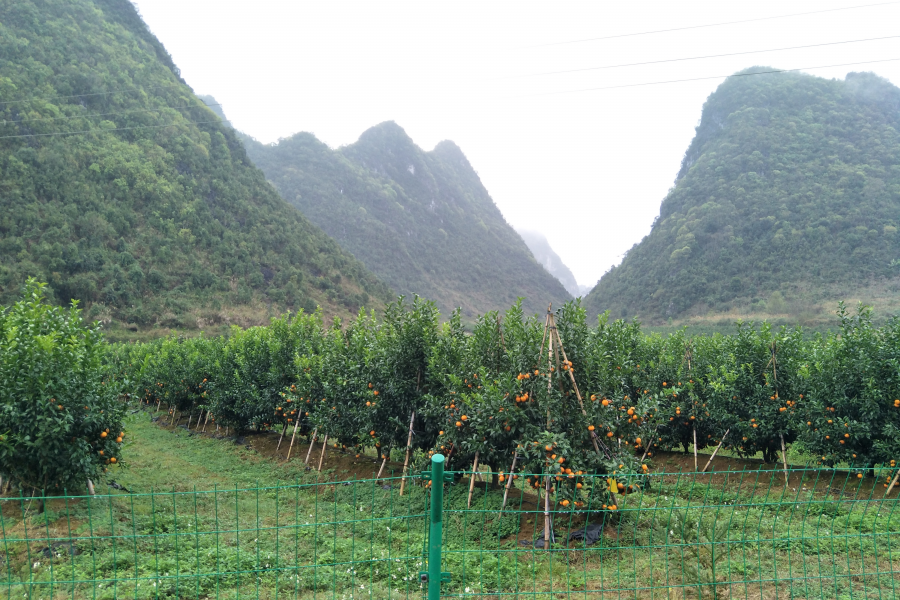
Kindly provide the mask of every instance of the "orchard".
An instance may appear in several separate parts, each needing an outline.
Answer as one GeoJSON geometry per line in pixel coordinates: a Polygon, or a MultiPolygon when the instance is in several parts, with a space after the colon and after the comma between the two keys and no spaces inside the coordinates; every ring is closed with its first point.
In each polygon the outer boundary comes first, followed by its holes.
{"type": "Polygon", "coordinates": [[[404,459],[404,468],[421,469],[432,453],[444,453],[451,471],[491,470],[496,485],[518,478],[564,506],[615,511],[624,496],[649,484],[657,452],[708,448],[784,464],[791,445],[807,453],[818,466],[850,468],[862,476],[881,464],[894,471],[900,449],[900,320],[892,318],[882,327],[874,327],[869,309],[839,307],[840,333],[808,338],[800,329],[738,323],[734,334],[688,337],[683,330],[667,336],[642,334],[638,322],[612,321],[605,314],[591,327],[577,301],[540,316],[525,316],[519,302],[504,313],[486,313],[467,332],[457,310],[443,324],[434,303],[418,299],[390,304],[382,317],[363,312],[349,322],[325,322],[320,312],[282,315],[266,327],[234,328],[226,338],[169,338],[145,344],[105,345],[97,328],[84,325],[77,307],[53,308],[45,301],[41,285],[30,281],[24,300],[0,313],[0,376],[3,412],[0,416],[0,476],[28,489],[76,488],[121,460],[123,398],[135,398],[161,412],[165,426],[182,422],[236,433],[273,430],[288,440],[300,435],[336,451],[404,459]]]}

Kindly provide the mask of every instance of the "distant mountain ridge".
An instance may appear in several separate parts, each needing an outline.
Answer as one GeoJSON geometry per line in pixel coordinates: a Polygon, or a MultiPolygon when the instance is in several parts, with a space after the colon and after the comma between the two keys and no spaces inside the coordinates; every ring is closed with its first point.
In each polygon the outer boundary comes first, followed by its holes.
{"type": "Polygon", "coordinates": [[[543,312],[549,302],[558,303],[572,298],[570,292],[535,260],[525,243],[503,217],[461,149],[451,141],[442,141],[430,153],[418,148],[399,125],[387,121],[364,132],[356,143],[333,150],[308,133],[299,133],[270,146],[243,136],[249,156],[287,200],[401,294],[417,294],[435,301],[445,314],[459,306],[467,317],[508,306],[519,297],[524,297],[526,311],[543,312]]]}
{"type": "Polygon", "coordinates": [[[531,251],[537,261],[552,275],[561,282],[570,294],[577,297],[584,293],[570,270],[550,245],[546,237],[541,233],[536,231],[517,229],[517,231],[531,251]]]}
{"type": "Polygon", "coordinates": [[[80,300],[89,317],[111,322],[113,328],[136,330],[261,324],[278,311],[323,308],[327,314],[350,315],[363,306],[379,308],[392,297],[390,289],[295,209],[283,201],[251,162],[232,128],[224,126],[183,81],[175,65],[128,0],[19,0],[0,4],[0,138],[0,305],[14,300],[29,275],[48,282],[57,303],[80,300]]]}
{"type": "Polygon", "coordinates": [[[627,253],[621,264],[605,274],[584,302],[593,314],[609,309],[614,317],[638,316],[646,322],[737,310],[782,313],[790,308],[854,297],[867,286],[885,286],[897,292],[900,241],[900,89],[871,73],[849,73],[845,80],[831,80],[798,73],[752,74],[771,69],[753,68],[729,78],[707,99],[695,136],[685,154],[676,184],[664,200],[650,233],[627,253]]]}

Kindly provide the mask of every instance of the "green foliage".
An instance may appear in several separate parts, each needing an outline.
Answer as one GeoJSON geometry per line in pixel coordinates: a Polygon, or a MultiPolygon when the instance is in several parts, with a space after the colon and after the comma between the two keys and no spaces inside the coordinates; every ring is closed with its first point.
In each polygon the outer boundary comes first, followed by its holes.
{"type": "Polygon", "coordinates": [[[821,298],[854,294],[857,286],[897,275],[892,265],[900,253],[896,207],[900,197],[900,90],[874,74],[850,73],[845,80],[828,80],[795,72],[729,78],[708,98],[694,139],[686,153],[675,185],[663,201],[650,235],[630,250],[620,265],[606,274],[584,302],[592,315],[608,309],[616,316],[639,316],[645,321],[661,323],[667,318],[740,308],[777,314],[794,311],[793,306],[821,298]]]}
{"type": "Polygon", "coordinates": [[[185,85],[164,49],[143,24],[128,0],[52,0],[45,2],[27,1],[4,4],[0,11],[0,225],[0,302],[12,302],[29,275],[50,283],[47,296],[62,304],[78,298],[91,318],[108,319],[137,328],[161,327],[190,328],[221,324],[234,312],[221,306],[240,306],[251,322],[265,322],[266,306],[313,310],[319,304],[334,312],[353,314],[361,305],[378,306],[389,297],[387,288],[301,214],[284,202],[251,164],[238,138],[185,85]]]}
{"type": "Polygon", "coordinates": [[[118,397],[119,383],[106,372],[103,361],[105,347],[98,326],[85,326],[75,303],[68,309],[50,306],[45,299],[44,285],[29,279],[22,299],[5,310],[0,310],[0,473],[5,481],[13,480],[21,489],[45,490],[49,493],[82,489],[88,479],[100,480],[107,464],[120,458],[123,406],[118,397]]]}
{"type": "Polygon", "coordinates": [[[283,196],[399,293],[437,299],[438,306],[446,313],[460,306],[466,319],[511,304],[519,295],[527,298],[525,308],[530,312],[542,312],[549,301],[560,302],[572,297],[561,284],[538,264],[519,235],[508,225],[461,150],[449,140],[439,143],[432,152],[422,152],[396,123],[385,122],[364,132],[357,143],[334,151],[308,133],[297,134],[269,147],[243,135],[248,154],[283,196]]]}

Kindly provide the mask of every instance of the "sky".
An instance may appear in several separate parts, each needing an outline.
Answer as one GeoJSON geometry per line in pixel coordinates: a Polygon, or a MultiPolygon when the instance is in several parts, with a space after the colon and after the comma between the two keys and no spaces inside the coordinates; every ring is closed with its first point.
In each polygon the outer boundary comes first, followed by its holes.
{"type": "Polygon", "coordinates": [[[698,124],[704,101],[728,75],[751,66],[797,69],[822,77],[842,79],[850,71],[872,71],[900,86],[900,2],[845,0],[725,2],[717,1],[572,2],[560,3],[515,1],[371,2],[272,0],[133,0],[152,31],[161,40],[196,93],[214,95],[235,127],[267,144],[306,130],[334,148],[353,143],[368,127],[391,119],[400,125],[420,147],[430,151],[440,140],[451,139],[462,148],[507,221],[514,227],[542,232],[582,285],[592,285],[649,231],[698,124]]]}

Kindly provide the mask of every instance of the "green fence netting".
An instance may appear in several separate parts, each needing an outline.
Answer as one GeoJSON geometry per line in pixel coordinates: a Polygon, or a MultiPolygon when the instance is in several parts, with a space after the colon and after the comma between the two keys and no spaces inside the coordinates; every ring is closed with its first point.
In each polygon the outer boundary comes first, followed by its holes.
{"type": "MultiPolygon", "coordinates": [[[[607,496],[609,478],[582,476],[577,494],[565,507],[556,493],[547,502],[539,473],[540,491],[527,484],[529,476],[521,473],[506,492],[488,473],[478,473],[472,486],[470,473],[454,473],[442,484],[440,570],[450,575],[439,587],[442,597],[627,599],[634,598],[896,598],[900,592],[900,520],[895,489],[885,498],[884,473],[862,479],[840,470],[792,469],[786,482],[783,470],[653,474],[632,493],[607,496]]],[[[308,479],[275,487],[203,490],[110,490],[95,496],[43,496],[21,493],[0,499],[0,593],[9,598],[425,598],[431,490],[422,478],[408,478],[401,497],[400,478],[316,482],[312,472],[308,479]]]]}

